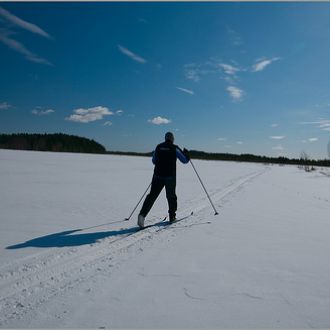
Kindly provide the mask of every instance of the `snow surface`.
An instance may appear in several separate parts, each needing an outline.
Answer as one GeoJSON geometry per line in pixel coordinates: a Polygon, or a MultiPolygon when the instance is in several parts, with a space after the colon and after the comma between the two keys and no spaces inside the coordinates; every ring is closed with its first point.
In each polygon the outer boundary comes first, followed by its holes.
{"type": "MultiPolygon", "coordinates": [[[[195,166],[204,182],[219,213],[216,217],[212,208],[191,166],[178,163],[177,186],[179,219],[193,211],[193,215],[171,226],[161,225],[138,231],[136,225],[138,210],[129,221],[123,221],[131,212],[151,180],[153,167],[150,158],[137,157],[0,150],[0,327],[48,328],[52,327],[175,328],[189,328],[286,327],[295,328],[330,327],[330,195],[329,191],[330,181],[327,169],[319,169],[315,172],[307,173],[294,166],[274,166],[259,164],[207,161],[194,161],[195,166]]],[[[146,224],[158,223],[167,213],[167,204],[164,191],[146,219],[146,224]]]]}

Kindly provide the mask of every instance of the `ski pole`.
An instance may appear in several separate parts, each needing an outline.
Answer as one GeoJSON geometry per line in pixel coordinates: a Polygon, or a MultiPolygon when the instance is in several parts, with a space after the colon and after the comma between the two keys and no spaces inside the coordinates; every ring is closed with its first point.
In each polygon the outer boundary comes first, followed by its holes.
{"type": "Polygon", "coordinates": [[[125,218],[125,221],[128,221],[131,217],[138,206],[149,189],[150,187],[152,182],[151,181],[147,188],[145,192],[144,193],[135,207],[128,218],[125,218]]]}
{"type": "Polygon", "coordinates": [[[190,158],[190,162],[200,182],[210,202],[215,212],[215,215],[218,215],[218,213],[208,193],[198,173],[193,163],[190,158]]]}

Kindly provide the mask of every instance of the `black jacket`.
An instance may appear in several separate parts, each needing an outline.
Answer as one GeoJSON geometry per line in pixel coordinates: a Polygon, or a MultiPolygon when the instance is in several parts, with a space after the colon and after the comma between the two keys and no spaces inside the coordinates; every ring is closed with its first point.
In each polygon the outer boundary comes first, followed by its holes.
{"type": "Polygon", "coordinates": [[[177,158],[183,163],[188,163],[190,159],[186,157],[180,148],[176,145],[169,141],[165,141],[157,146],[153,154],[152,160],[155,165],[154,171],[154,175],[160,177],[176,177],[176,162],[177,158]]]}

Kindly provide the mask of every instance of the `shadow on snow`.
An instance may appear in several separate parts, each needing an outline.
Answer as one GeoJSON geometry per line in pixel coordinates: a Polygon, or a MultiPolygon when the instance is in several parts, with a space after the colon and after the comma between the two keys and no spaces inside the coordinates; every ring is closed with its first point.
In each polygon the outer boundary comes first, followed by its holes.
{"type": "MultiPolygon", "coordinates": [[[[110,237],[125,235],[130,235],[135,233],[139,231],[139,227],[132,227],[134,228],[129,228],[117,230],[91,233],[77,233],[87,229],[80,229],[70,230],[48,235],[35,238],[22,243],[17,244],[6,247],[6,249],[18,249],[30,247],[44,248],[59,247],[67,247],[78,246],[97,243],[96,242],[105,238],[110,237]]],[[[159,223],[154,225],[160,225],[159,223]]],[[[147,227],[155,226],[151,225],[147,227]]]]}
{"type": "Polygon", "coordinates": [[[90,233],[77,233],[83,229],[70,230],[48,235],[32,239],[25,242],[7,247],[6,249],[17,249],[29,247],[47,248],[54,247],[63,247],[78,246],[96,243],[98,241],[107,237],[124,235],[134,233],[138,231],[138,227],[132,228],[119,230],[102,232],[90,233]]]}

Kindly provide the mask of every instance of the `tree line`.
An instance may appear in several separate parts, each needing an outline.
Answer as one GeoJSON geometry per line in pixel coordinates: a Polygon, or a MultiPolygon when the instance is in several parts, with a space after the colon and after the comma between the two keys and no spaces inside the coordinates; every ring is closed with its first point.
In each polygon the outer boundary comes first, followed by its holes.
{"type": "Polygon", "coordinates": [[[321,166],[330,166],[330,160],[325,159],[323,160],[317,160],[311,159],[304,154],[304,158],[302,155],[300,158],[289,158],[281,156],[279,157],[272,157],[262,156],[250,154],[242,154],[218,153],[208,153],[201,151],[191,150],[190,153],[191,158],[209,160],[218,160],[229,161],[248,162],[261,163],[284,164],[298,165],[321,166]]]}
{"type": "Polygon", "coordinates": [[[89,153],[106,153],[104,146],[93,140],[78,136],[59,133],[51,134],[37,134],[19,133],[17,134],[0,134],[0,148],[5,149],[31,150],[40,151],[66,152],[89,153]]]}
{"type": "MultiPolygon", "coordinates": [[[[309,159],[305,154],[299,158],[296,159],[292,158],[292,159],[285,157],[273,157],[261,156],[250,154],[242,154],[220,153],[212,153],[194,150],[189,151],[191,159],[212,160],[228,161],[245,162],[263,163],[270,164],[290,164],[294,165],[315,166],[330,166],[330,160],[325,159],[323,160],[319,160],[309,159]]],[[[109,151],[106,153],[118,155],[143,156],[150,157],[152,154],[152,152],[143,153],[133,152],[109,151]]]]}
{"type": "MultiPolygon", "coordinates": [[[[0,149],[10,149],[29,150],[44,151],[65,152],[94,153],[137,156],[145,156],[150,157],[153,152],[147,152],[143,153],[137,152],[106,151],[105,147],[96,141],[82,137],[60,133],[50,134],[37,134],[20,133],[16,134],[0,134],[0,149]]],[[[307,166],[325,166],[330,167],[330,160],[317,160],[311,159],[304,153],[298,158],[276,157],[271,157],[248,154],[214,153],[205,152],[196,150],[190,150],[190,155],[192,159],[247,162],[277,164],[287,164],[307,166]]]]}

